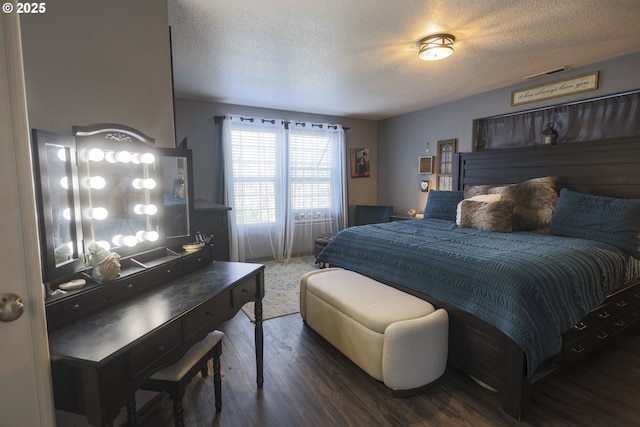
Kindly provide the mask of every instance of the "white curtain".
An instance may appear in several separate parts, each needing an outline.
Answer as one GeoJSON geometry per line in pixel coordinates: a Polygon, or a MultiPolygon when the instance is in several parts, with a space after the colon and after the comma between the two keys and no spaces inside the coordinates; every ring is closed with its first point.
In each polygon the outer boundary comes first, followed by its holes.
{"type": "Polygon", "coordinates": [[[347,225],[346,162],[345,133],[341,126],[323,124],[297,123],[289,125],[279,120],[251,119],[232,116],[223,120],[222,137],[225,174],[225,201],[232,209],[230,217],[230,255],[232,261],[240,261],[273,259],[286,262],[290,257],[312,253],[314,237],[324,233],[335,233],[347,225]]]}

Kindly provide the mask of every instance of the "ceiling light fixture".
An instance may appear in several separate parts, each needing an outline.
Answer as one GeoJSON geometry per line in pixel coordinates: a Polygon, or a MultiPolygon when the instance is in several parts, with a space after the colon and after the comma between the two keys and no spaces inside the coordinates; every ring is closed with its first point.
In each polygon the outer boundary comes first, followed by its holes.
{"type": "Polygon", "coordinates": [[[432,61],[446,58],[453,54],[453,46],[455,39],[454,35],[446,34],[438,34],[425,37],[418,42],[419,50],[419,58],[426,61],[432,61]]]}

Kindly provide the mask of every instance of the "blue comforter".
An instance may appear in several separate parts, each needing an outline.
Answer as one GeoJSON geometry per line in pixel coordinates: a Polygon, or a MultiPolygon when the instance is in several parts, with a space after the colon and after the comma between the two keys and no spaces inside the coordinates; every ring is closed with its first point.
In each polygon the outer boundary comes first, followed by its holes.
{"type": "MultiPolygon", "coordinates": [[[[429,219],[393,222],[354,227],[339,232],[328,246],[319,254],[317,261],[352,270],[377,279],[398,284],[458,307],[496,327],[516,342],[526,354],[528,377],[532,376],[539,363],[561,350],[561,335],[602,302],[608,294],[629,280],[630,256],[615,247],[593,241],[548,235],[531,232],[497,233],[458,227],[451,221],[429,219]]],[[[633,265],[633,274],[637,274],[638,265],[633,265]]]]}

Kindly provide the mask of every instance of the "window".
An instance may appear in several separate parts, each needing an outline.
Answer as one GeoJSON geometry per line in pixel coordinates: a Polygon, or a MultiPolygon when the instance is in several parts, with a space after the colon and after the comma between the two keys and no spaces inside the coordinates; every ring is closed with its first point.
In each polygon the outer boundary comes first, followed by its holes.
{"type": "Polygon", "coordinates": [[[285,126],[281,121],[233,117],[224,119],[222,133],[225,170],[226,201],[232,209],[230,219],[230,250],[232,260],[244,261],[248,259],[262,260],[270,256],[279,260],[286,260],[293,254],[305,254],[313,252],[313,237],[325,233],[334,233],[346,227],[345,150],[344,130],[340,126],[306,123],[295,123],[285,126]]]}
{"type": "Polygon", "coordinates": [[[295,130],[289,135],[289,188],[290,208],[296,221],[318,221],[330,219],[331,212],[335,210],[333,194],[335,190],[332,177],[335,173],[339,173],[335,148],[328,136],[319,136],[295,130]]]}
{"type": "Polygon", "coordinates": [[[276,155],[277,150],[282,148],[277,146],[276,139],[276,134],[262,131],[253,131],[240,130],[231,132],[233,191],[235,198],[235,204],[234,208],[237,224],[248,224],[276,222],[276,201],[279,176],[276,155]]]}

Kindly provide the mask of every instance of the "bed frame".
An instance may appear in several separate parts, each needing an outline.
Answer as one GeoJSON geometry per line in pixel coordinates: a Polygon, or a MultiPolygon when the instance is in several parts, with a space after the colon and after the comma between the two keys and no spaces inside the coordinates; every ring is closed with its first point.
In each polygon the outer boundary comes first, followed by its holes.
{"type": "MultiPolygon", "coordinates": [[[[461,309],[397,285],[392,285],[429,301],[436,306],[447,309],[450,318],[449,365],[458,368],[500,392],[504,411],[518,420],[523,419],[529,411],[531,385],[551,373],[567,366],[599,347],[606,345],[609,339],[640,322],[640,277],[614,293],[572,329],[563,334],[563,346],[561,352],[542,363],[530,381],[526,375],[526,358],[517,344],[497,329],[461,309]]],[[[491,185],[515,183],[542,176],[559,176],[559,186],[586,193],[623,198],[640,198],[640,138],[634,138],[508,149],[457,154],[454,163],[454,188],[461,190],[467,185],[491,185]]]]}

